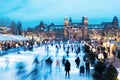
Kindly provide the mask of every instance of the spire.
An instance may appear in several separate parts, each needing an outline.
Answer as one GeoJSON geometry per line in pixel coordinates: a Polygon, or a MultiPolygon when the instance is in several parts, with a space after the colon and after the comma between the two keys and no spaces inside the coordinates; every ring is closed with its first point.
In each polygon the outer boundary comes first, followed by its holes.
{"type": "Polygon", "coordinates": [[[82,23],[84,23],[84,15],[82,18],[82,23]]]}
{"type": "Polygon", "coordinates": [[[69,21],[70,22],[72,22],[72,18],[70,16],[69,21]]]}

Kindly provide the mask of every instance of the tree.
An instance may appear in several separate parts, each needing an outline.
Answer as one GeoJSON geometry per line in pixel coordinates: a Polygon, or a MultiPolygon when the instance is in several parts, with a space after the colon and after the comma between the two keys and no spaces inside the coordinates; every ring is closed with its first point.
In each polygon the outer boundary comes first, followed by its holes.
{"type": "Polygon", "coordinates": [[[84,47],[84,51],[85,53],[89,53],[90,51],[90,47],[89,46],[85,44],[84,47]]]}
{"type": "Polygon", "coordinates": [[[9,26],[10,20],[9,18],[5,17],[4,18],[0,18],[0,26],[7,27],[5,26],[9,26]]]}
{"type": "Polygon", "coordinates": [[[103,79],[101,80],[119,80],[117,79],[118,73],[116,69],[111,63],[109,66],[110,67],[108,67],[103,75],[103,79]]]}
{"type": "Polygon", "coordinates": [[[10,26],[9,24],[11,34],[12,34],[16,35],[17,33],[16,27],[16,23],[13,21],[11,21],[10,26]]]}
{"type": "Polygon", "coordinates": [[[94,66],[95,62],[95,59],[96,55],[91,49],[90,51],[90,47],[88,45],[84,45],[84,50],[85,54],[84,59],[85,61],[87,57],[89,59],[91,64],[94,66]]]}
{"type": "MultiPolygon", "coordinates": [[[[104,63],[105,62],[102,62],[98,61],[94,68],[93,77],[95,80],[101,80],[103,72],[104,72],[106,67],[104,63]]],[[[105,78],[105,80],[106,80],[106,79],[105,78]]]]}
{"type": "Polygon", "coordinates": [[[18,35],[22,35],[22,26],[21,22],[18,22],[17,27],[17,33],[18,35]]]}

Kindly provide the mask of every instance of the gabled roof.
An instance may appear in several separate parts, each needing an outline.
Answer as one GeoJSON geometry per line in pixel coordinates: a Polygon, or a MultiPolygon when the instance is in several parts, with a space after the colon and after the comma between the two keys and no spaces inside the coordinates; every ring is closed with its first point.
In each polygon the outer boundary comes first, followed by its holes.
{"type": "Polygon", "coordinates": [[[103,29],[105,27],[103,25],[99,24],[92,24],[88,25],[88,28],[91,29],[103,29]]]}
{"type": "Polygon", "coordinates": [[[103,22],[100,24],[105,25],[111,25],[113,23],[111,22],[103,22]]]}
{"type": "Polygon", "coordinates": [[[70,24],[72,26],[82,26],[84,24],[82,23],[75,22],[70,24]]]}

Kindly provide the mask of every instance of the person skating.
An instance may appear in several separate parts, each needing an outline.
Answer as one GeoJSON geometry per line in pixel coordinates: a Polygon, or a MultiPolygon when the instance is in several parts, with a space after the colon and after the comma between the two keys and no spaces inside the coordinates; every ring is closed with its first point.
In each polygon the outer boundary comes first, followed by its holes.
{"type": "Polygon", "coordinates": [[[50,66],[50,73],[52,73],[52,65],[53,61],[51,57],[51,56],[47,59],[46,60],[46,64],[49,68],[50,66]]]}
{"type": "Polygon", "coordinates": [[[70,69],[71,65],[69,61],[67,59],[65,65],[65,70],[66,74],[65,72],[65,78],[68,78],[66,77],[70,78],[70,69]]]}
{"type": "Polygon", "coordinates": [[[88,60],[87,59],[85,63],[86,71],[86,75],[89,75],[90,73],[90,64],[88,60]]]}
{"type": "Polygon", "coordinates": [[[66,59],[65,56],[63,56],[62,61],[62,65],[65,66],[66,59]]]}
{"type": "Polygon", "coordinates": [[[80,58],[78,57],[75,59],[76,67],[79,68],[80,60],[80,58]]]}
{"type": "Polygon", "coordinates": [[[81,65],[80,68],[80,75],[83,74],[83,76],[85,71],[84,70],[84,65],[81,65]]]}

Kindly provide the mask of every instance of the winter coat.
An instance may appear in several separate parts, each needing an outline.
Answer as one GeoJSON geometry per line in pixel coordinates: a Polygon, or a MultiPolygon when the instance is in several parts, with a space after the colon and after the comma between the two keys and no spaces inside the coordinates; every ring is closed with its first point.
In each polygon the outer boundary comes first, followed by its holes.
{"type": "Polygon", "coordinates": [[[80,66],[80,73],[83,73],[83,75],[85,71],[84,70],[84,65],[80,66]]]}
{"type": "Polygon", "coordinates": [[[76,64],[79,65],[80,61],[79,57],[78,56],[75,60],[76,64]]]}
{"type": "Polygon", "coordinates": [[[89,70],[90,68],[90,66],[89,61],[86,61],[85,66],[86,64],[86,69],[89,70]]]}
{"type": "Polygon", "coordinates": [[[70,71],[70,66],[71,66],[69,61],[66,61],[65,66],[65,71],[70,71]]]}

